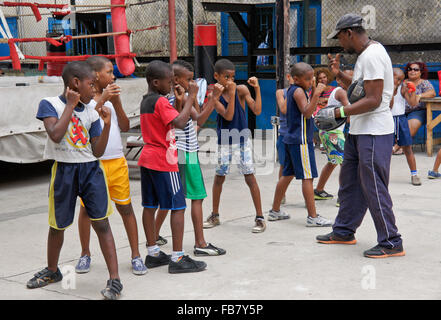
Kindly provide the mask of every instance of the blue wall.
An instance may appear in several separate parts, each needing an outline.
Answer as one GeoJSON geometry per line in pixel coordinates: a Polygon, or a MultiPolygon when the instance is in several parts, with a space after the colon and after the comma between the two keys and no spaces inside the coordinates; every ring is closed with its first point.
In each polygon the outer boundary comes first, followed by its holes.
{"type": "MultiPolygon", "coordinates": [[[[6,20],[10,30],[13,37],[16,38],[18,37],[18,33],[17,18],[13,17],[7,17],[6,20]]],[[[7,56],[11,55],[10,54],[9,45],[7,44],[0,44],[0,57],[7,56]]],[[[3,29],[3,24],[0,20],[0,24],[2,27],[3,29]]],[[[1,38],[1,34],[0,36],[1,38]]]]}

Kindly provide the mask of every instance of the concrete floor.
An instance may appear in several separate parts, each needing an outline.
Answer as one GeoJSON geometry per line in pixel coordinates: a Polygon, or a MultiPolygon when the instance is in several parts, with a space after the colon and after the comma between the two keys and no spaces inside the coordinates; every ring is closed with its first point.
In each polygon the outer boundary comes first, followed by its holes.
{"type": "MultiPolygon", "coordinates": [[[[209,300],[228,299],[236,300],[311,299],[441,299],[440,271],[441,267],[441,218],[440,201],[441,181],[427,179],[427,170],[432,168],[435,157],[428,158],[418,145],[414,149],[423,186],[412,186],[405,156],[392,156],[390,187],[398,228],[403,237],[406,256],[379,260],[364,258],[362,252],[376,244],[376,233],[369,212],[355,236],[359,242],[353,246],[319,244],[314,240],[316,235],[330,232],[331,228],[306,228],[305,223],[307,214],[301,191],[301,182],[294,180],[287,192],[287,202],[283,209],[291,214],[291,220],[267,222],[267,230],[261,234],[251,233],[255,213],[250,194],[243,178],[234,166],[225,184],[221,200],[221,225],[205,231],[206,240],[227,250],[227,255],[218,257],[196,258],[208,262],[207,270],[199,273],[175,275],[168,274],[167,267],[152,269],[144,276],[135,276],[131,272],[129,243],[120,217],[116,212],[110,218],[117,249],[120,276],[124,287],[121,299],[209,300]]],[[[2,261],[0,268],[0,299],[101,299],[100,291],[105,285],[108,275],[96,236],[92,231],[92,266],[89,274],[65,276],[73,282],[53,284],[41,289],[26,290],[26,282],[38,271],[46,266],[47,216],[47,199],[50,169],[49,163],[15,166],[7,166],[1,162],[0,201],[0,254],[2,261]]],[[[266,216],[271,206],[279,169],[258,157],[258,181],[261,192],[263,208],[266,216]]],[[[68,274],[75,265],[81,251],[76,221],[65,233],[65,239],[59,266],[68,274]]],[[[215,154],[201,152],[201,160],[208,196],[204,203],[204,218],[211,212],[211,188],[213,180],[215,154]]],[[[131,183],[133,205],[137,216],[141,251],[143,257],[147,253],[141,221],[142,212],[139,180],[133,179],[131,183]]],[[[187,209],[184,242],[185,252],[193,257],[194,236],[189,211],[187,209]]],[[[335,199],[316,202],[317,210],[323,216],[334,219],[338,211],[335,199]]],[[[171,254],[171,235],[168,218],[160,233],[170,241],[161,249],[171,254]]],[[[338,168],[325,187],[328,192],[336,194],[338,189],[338,168]]],[[[326,162],[326,157],[316,149],[317,166],[319,171],[326,162]]],[[[215,150],[213,144],[206,143],[201,150],[215,150]]]]}

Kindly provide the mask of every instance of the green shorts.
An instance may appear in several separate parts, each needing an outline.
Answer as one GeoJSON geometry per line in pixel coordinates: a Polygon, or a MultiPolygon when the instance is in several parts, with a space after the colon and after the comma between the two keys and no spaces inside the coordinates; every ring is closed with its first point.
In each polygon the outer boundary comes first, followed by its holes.
{"type": "Polygon", "coordinates": [[[328,162],[334,164],[339,165],[343,163],[344,155],[344,150],[345,138],[344,134],[341,130],[335,129],[337,130],[327,131],[320,130],[319,133],[321,142],[326,152],[328,158],[328,162]]]}
{"type": "Polygon", "coordinates": [[[207,197],[206,191],[198,157],[198,152],[189,152],[183,151],[178,149],[178,162],[180,175],[182,183],[183,189],[184,194],[187,199],[196,200],[203,199],[207,197]]]}

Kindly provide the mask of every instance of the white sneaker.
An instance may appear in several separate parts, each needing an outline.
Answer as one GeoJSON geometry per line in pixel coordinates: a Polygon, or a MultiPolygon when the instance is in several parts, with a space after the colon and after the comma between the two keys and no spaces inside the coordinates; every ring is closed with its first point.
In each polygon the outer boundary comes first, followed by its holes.
{"type": "Polygon", "coordinates": [[[271,209],[269,212],[268,219],[268,221],[273,221],[289,219],[290,217],[290,215],[285,212],[281,210],[279,211],[275,211],[271,209]]]}
{"type": "Polygon", "coordinates": [[[309,227],[327,227],[332,226],[332,221],[317,214],[317,217],[314,218],[309,216],[307,218],[306,226],[309,227]]]}

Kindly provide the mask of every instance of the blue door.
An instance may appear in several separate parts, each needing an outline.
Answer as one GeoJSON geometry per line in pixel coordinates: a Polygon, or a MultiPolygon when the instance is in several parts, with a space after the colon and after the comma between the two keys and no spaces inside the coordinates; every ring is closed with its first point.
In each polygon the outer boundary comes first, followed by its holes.
{"type": "MultiPolygon", "coordinates": [[[[72,33],[70,25],[70,19],[66,19],[60,20],[52,18],[48,18],[48,31],[51,32],[56,32],[61,33],[65,35],[72,35],[72,33]]],[[[67,43],[66,44],[66,55],[74,55],[72,41],[71,41],[67,43]]]]}
{"type": "MultiPolygon", "coordinates": [[[[304,17],[303,2],[294,2],[296,3],[291,3],[289,16],[290,24],[290,33],[291,47],[300,47],[304,46],[304,27],[303,29],[304,17]]],[[[311,1],[309,7],[309,13],[308,43],[310,47],[317,47],[321,46],[321,5],[319,1],[311,1]]],[[[315,55],[311,57],[310,63],[316,64],[320,64],[320,55],[315,55]]],[[[291,58],[291,63],[304,61],[304,56],[297,56],[291,58]]]]}
{"type": "MultiPolygon", "coordinates": [[[[6,20],[12,35],[14,38],[18,38],[18,31],[17,18],[15,17],[7,17],[6,20]]],[[[0,57],[7,56],[11,55],[10,54],[10,52],[8,44],[0,44],[0,57]]],[[[4,29],[3,23],[2,23],[0,19],[0,24],[3,29],[4,29]]],[[[0,33],[0,38],[2,38],[2,36],[0,33]]]]}

